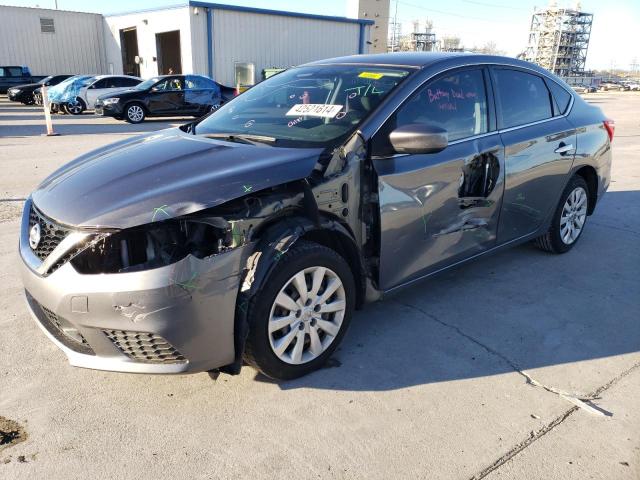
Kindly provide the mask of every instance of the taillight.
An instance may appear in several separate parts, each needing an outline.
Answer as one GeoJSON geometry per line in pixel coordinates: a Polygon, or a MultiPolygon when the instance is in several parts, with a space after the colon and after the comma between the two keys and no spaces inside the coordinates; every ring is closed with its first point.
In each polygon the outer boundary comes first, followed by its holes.
{"type": "Polygon", "coordinates": [[[613,140],[615,129],[615,121],[610,119],[606,119],[603,123],[606,130],[608,134],[610,142],[613,140]]]}

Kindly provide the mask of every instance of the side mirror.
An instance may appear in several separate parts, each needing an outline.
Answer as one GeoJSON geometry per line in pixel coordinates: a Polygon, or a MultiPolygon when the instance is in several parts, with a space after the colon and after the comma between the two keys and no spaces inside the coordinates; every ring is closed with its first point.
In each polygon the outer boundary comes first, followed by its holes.
{"type": "Polygon", "coordinates": [[[436,153],[445,149],[448,144],[448,134],[446,130],[432,125],[418,124],[410,124],[399,127],[390,133],[389,139],[392,146],[397,153],[406,154],[423,154],[436,153]]]}

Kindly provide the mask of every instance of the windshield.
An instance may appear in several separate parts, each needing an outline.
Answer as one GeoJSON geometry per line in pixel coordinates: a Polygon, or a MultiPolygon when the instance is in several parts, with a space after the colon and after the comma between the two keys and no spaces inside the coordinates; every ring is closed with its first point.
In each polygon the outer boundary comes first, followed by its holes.
{"type": "Polygon", "coordinates": [[[195,133],[199,135],[259,136],[274,138],[272,145],[277,146],[306,148],[336,146],[352,133],[367,115],[375,110],[379,103],[412,71],[404,68],[344,65],[329,65],[294,68],[276,75],[253,87],[220,109],[197,125],[195,133]]]}
{"type": "Polygon", "coordinates": [[[134,87],[133,88],[137,90],[146,90],[150,88],[153,85],[160,80],[160,77],[156,77],[145,80],[134,87]]]}
{"type": "Polygon", "coordinates": [[[53,78],[53,76],[50,76],[46,77],[37,82],[39,84],[43,85],[49,81],[53,78]]]}

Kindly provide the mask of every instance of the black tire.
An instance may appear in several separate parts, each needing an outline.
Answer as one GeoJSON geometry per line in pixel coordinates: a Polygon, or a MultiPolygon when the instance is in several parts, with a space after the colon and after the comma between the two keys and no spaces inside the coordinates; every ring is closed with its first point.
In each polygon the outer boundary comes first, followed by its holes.
{"type": "Polygon", "coordinates": [[[86,109],[86,105],[84,101],[80,98],[77,98],[75,102],[72,104],[70,103],[65,105],[67,113],[73,115],[81,115],[86,109]]]}
{"type": "Polygon", "coordinates": [[[572,249],[579,240],[585,228],[587,216],[586,216],[583,224],[578,234],[577,238],[570,243],[565,243],[561,236],[561,219],[563,210],[569,196],[576,188],[583,188],[586,193],[588,203],[590,195],[588,185],[584,178],[578,175],[574,175],[565,188],[560,199],[555,211],[550,228],[546,233],[535,240],[538,247],[545,251],[557,254],[565,253],[572,249]]]}
{"type": "Polygon", "coordinates": [[[249,324],[249,332],[244,354],[246,361],[268,377],[279,380],[288,380],[300,377],[318,369],[325,363],[341,342],[349,326],[355,305],[355,283],[351,269],[344,259],[334,251],[324,246],[312,242],[300,241],[281,257],[265,281],[262,290],[251,299],[247,308],[247,317],[249,324]],[[270,345],[268,326],[271,309],[279,292],[295,274],[306,268],[311,268],[317,266],[327,267],[335,273],[341,281],[344,289],[346,305],[344,316],[338,332],[334,339],[320,355],[308,362],[296,365],[285,362],[276,356],[270,345]]]}
{"type": "Polygon", "coordinates": [[[137,124],[143,122],[146,116],[146,113],[143,105],[137,102],[133,102],[126,105],[124,111],[124,118],[128,123],[137,124]],[[140,112],[141,117],[135,113],[140,112]]]}

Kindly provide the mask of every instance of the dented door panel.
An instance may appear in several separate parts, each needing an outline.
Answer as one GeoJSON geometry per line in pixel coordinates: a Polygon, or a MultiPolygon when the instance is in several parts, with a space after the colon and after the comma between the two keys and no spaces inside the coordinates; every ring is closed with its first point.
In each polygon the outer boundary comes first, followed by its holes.
{"type": "Polygon", "coordinates": [[[541,227],[544,221],[552,212],[567,180],[574,158],[574,150],[556,153],[557,150],[577,145],[576,131],[565,117],[561,117],[546,122],[501,133],[502,139],[505,145],[505,191],[498,238],[500,244],[534,232],[541,227]]]}
{"type": "Polygon", "coordinates": [[[373,160],[379,177],[379,190],[381,241],[380,287],[385,290],[427,274],[449,264],[485,251],[495,245],[504,181],[504,149],[498,133],[450,145],[442,152],[435,154],[398,156],[387,159],[373,160]]]}

